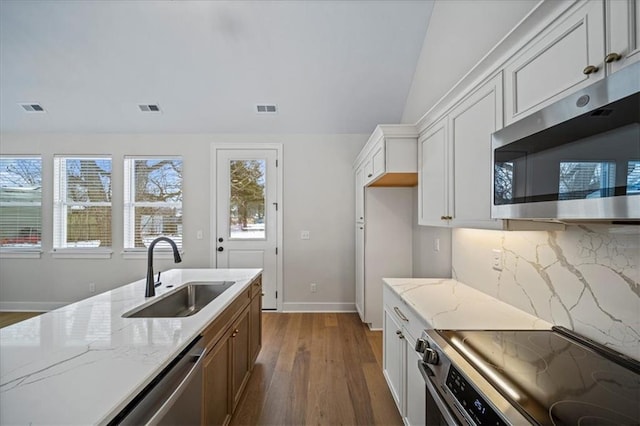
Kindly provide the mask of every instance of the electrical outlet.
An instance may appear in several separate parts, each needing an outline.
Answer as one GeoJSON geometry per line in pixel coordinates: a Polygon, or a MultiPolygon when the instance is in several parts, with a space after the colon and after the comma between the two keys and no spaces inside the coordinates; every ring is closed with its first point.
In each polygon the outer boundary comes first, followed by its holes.
{"type": "Polygon", "coordinates": [[[196,236],[197,239],[199,240],[203,239],[203,232],[202,230],[198,230],[196,236]]]}
{"type": "Polygon", "coordinates": [[[310,283],[310,290],[312,293],[316,293],[317,289],[317,284],[315,283],[310,283]]]}
{"type": "Polygon", "coordinates": [[[309,240],[310,238],[310,231],[303,230],[305,231],[301,231],[300,236],[301,239],[304,240],[309,240]]]}
{"type": "Polygon", "coordinates": [[[434,244],[433,249],[435,252],[439,252],[440,250],[440,240],[441,239],[437,238],[435,239],[434,240],[434,244]]]}
{"type": "Polygon", "coordinates": [[[493,269],[498,271],[502,271],[503,267],[503,254],[502,250],[498,249],[493,249],[492,252],[492,267],[493,269]]]}
{"type": "Polygon", "coordinates": [[[89,292],[91,293],[95,293],[96,289],[95,287],[95,283],[89,283],[89,292]]]}

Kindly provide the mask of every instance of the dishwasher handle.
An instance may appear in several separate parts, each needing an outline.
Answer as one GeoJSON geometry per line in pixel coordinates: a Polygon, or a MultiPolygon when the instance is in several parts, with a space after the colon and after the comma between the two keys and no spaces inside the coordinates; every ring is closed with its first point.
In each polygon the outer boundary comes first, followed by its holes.
{"type": "Polygon", "coordinates": [[[199,381],[201,389],[202,370],[201,365],[203,364],[205,348],[196,344],[186,356],[193,365],[182,380],[178,386],[171,394],[158,410],[153,415],[147,423],[153,425],[162,424],[164,419],[171,414],[174,407],[182,395],[189,387],[194,380],[199,381]]]}
{"type": "Polygon", "coordinates": [[[202,408],[203,363],[205,350],[201,336],[195,340],[128,405],[124,410],[108,423],[109,426],[119,425],[123,426],[134,425],[200,425],[202,408]]]}

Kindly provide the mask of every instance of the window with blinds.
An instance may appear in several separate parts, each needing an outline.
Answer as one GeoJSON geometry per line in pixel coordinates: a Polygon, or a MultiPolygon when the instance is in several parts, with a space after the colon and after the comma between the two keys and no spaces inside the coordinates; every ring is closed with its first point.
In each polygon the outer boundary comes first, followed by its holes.
{"type": "Polygon", "coordinates": [[[53,249],[111,247],[112,243],[112,189],[111,180],[112,162],[110,157],[54,156],[54,220],[53,227],[54,234],[53,249]]]}
{"type": "MultiPolygon", "coordinates": [[[[125,157],[124,164],[125,168],[124,173],[124,246],[125,250],[145,249],[156,237],[164,236],[172,239],[178,247],[182,248],[183,225],[182,220],[182,175],[183,163],[181,157],[155,157],[151,158],[131,157],[125,157]]],[[[161,242],[157,247],[170,247],[167,243],[161,242]]]]}
{"type": "Polygon", "coordinates": [[[40,157],[22,156],[18,157],[8,156],[0,156],[0,247],[4,249],[18,249],[23,250],[40,249],[41,241],[42,161],[40,157]]]}

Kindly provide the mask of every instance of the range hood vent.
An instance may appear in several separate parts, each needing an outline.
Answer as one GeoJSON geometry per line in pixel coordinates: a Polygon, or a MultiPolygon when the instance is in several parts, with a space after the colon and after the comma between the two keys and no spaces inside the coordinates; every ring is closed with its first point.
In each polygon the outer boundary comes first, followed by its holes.
{"type": "Polygon", "coordinates": [[[41,104],[37,103],[19,103],[19,104],[23,109],[25,112],[32,113],[46,113],[45,109],[43,108],[41,104]]]}

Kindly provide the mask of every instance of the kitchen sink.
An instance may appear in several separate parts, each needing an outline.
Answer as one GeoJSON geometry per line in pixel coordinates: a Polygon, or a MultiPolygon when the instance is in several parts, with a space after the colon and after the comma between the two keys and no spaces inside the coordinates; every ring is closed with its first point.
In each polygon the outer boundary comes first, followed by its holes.
{"type": "Polygon", "coordinates": [[[193,315],[199,311],[233,285],[235,281],[194,281],[188,283],[150,303],[136,308],[122,315],[124,318],[150,318],[185,317],[193,315]]]}

